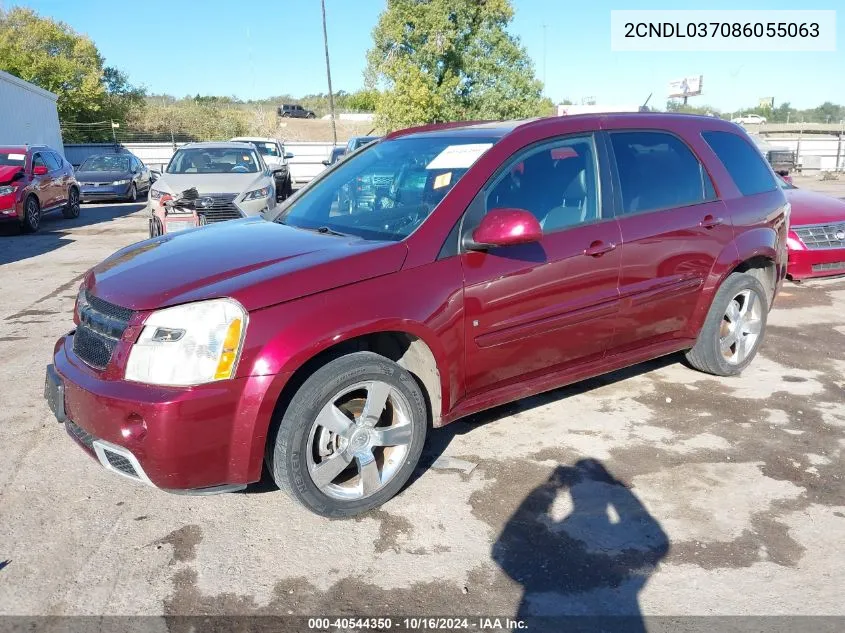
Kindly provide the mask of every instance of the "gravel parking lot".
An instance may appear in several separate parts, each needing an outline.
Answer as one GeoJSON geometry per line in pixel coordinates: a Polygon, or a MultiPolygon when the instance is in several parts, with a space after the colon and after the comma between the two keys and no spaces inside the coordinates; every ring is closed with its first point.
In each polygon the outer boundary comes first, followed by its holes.
{"type": "MultiPolygon", "coordinates": [[[[57,337],[69,329],[75,293],[85,270],[118,248],[147,236],[142,205],[85,205],[78,221],[49,216],[36,236],[0,235],[0,275],[4,290],[0,313],[0,382],[3,386],[0,416],[0,614],[354,614],[369,615],[475,614],[522,615],[587,614],[675,615],[746,614],[844,615],[845,557],[845,279],[785,286],[772,315],[762,352],[741,378],[720,379],[697,373],[672,356],[490,411],[431,433],[423,466],[407,489],[381,509],[352,521],[332,521],[309,514],[264,480],[243,493],[206,497],[173,496],[108,474],[74,445],[50,414],[42,398],[44,372],[57,337]],[[467,473],[460,459],[478,465],[467,473]]],[[[845,198],[845,183],[823,183],[825,191],[845,198]]],[[[803,179],[795,184],[813,187],[817,181],[803,179]]]]}

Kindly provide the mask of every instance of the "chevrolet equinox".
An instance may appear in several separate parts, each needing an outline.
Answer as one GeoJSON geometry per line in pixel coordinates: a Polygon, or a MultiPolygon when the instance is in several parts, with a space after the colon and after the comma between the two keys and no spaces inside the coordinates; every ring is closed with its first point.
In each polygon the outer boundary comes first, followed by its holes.
{"type": "Polygon", "coordinates": [[[666,354],[684,352],[692,367],[719,376],[737,375],[753,360],[764,335],[768,313],[785,275],[789,206],[773,173],[741,127],[710,117],[642,113],[576,116],[516,122],[442,124],[394,132],[333,166],[279,207],[271,220],[249,218],[157,237],[120,250],[85,274],[74,310],[76,329],[58,340],[44,386],[48,404],[73,439],[110,471],[171,492],[210,493],[236,490],[260,479],[264,463],[279,487],[317,514],[347,517],[382,504],[400,491],[418,462],[427,432],[471,413],[666,354]]]}

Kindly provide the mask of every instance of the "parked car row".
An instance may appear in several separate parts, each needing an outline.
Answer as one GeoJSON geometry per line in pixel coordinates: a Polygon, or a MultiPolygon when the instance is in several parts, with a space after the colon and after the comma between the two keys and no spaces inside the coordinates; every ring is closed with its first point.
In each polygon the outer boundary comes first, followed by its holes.
{"type": "Polygon", "coordinates": [[[712,117],[646,114],[613,114],[484,124],[443,124],[398,131],[343,158],[278,209],[254,147],[239,143],[192,144],[178,150],[150,199],[180,196],[196,208],[226,204],[231,214],[249,203],[253,217],[147,241],[122,249],[85,274],[73,315],[77,328],[58,341],[46,377],[45,398],[72,438],[107,470],[162,489],[199,493],[232,491],[259,479],[265,463],[278,486],[315,513],[336,517],[353,516],[382,504],[400,491],[418,463],[427,431],[480,410],[669,353],[683,352],[693,368],[722,377],[739,374],[754,358],[765,334],[768,314],[786,275],[789,239],[829,249],[840,233],[828,216],[807,216],[812,225],[788,226],[802,205],[818,205],[781,183],[742,129],[712,117]]]}

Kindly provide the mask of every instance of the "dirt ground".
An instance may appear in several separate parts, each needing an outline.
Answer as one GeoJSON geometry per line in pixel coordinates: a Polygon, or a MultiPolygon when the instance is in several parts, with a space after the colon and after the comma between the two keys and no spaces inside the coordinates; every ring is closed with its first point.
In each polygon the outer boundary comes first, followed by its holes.
{"type": "MultiPolygon", "coordinates": [[[[740,378],[718,379],[691,370],[672,356],[502,407],[431,433],[421,468],[405,491],[383,508],[355,520],[333,521],[310,515],[264,480],[243,493],[206,497],[173,496],[108,474],[75,445],[51,416],[42,398],[44,371],[56,339],[72,327],[71,314],[78,283],[86,269],[120,247],[145,237],[147,226],[140,205],[85,205],[80,219],[45,218],[41,233],[32,236],[0,235],[0,277],[4,291],[0,321],[0,614],[36,615],[105,614],[497,615],[518,617],[581,614],[648,616],[723,615],[845,615],[845,472],[845,279],[785,286],[776,305],[760,355],[740,378]],[[471,472],[429,466],[441,455],[478,464],[471,472]]],[[[826,191],[845,198],[845,181],[823,184],[826,191]]],[[[796,184],[813,188],[818,182],[807,177],[796,184]]]]}

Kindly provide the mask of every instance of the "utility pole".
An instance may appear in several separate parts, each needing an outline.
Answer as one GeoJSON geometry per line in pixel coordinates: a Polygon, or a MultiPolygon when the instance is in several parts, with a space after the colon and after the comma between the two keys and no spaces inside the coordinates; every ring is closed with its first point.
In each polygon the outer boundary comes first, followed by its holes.
{"type": "Polygon", "coordinates": [[[337,143],[337,138],[335,118],[335,110],[331,79],[329,52],[327,35],[326,18],[325,0],[321,0],[322,20],[327,76],[329,97],[330,113],[332,129],[333,141],[336,146],[337,143]]]}
{"type": "Polygon", "coordinates": [[[542,69],[543,85],[543,93],[548,94],[546,87],[546,69],[547,47],[546,43],[547,41],[546,34],[547,30],[547,26],[544,22],[542,25],[543,33],[543,56],[542,61],[543,65],[542,69]]]}

